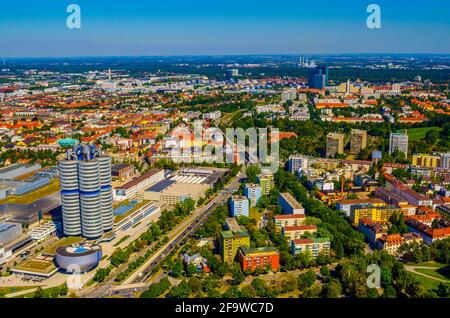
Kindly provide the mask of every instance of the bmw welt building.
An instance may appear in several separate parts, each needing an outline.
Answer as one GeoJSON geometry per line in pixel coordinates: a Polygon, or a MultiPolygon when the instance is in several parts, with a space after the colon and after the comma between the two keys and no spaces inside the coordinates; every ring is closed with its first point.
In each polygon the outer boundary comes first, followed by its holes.
{"type": "Polygon", "coordinates": [[[65,159],[59,161],[59,168],[61,191],[61,200],[63,216],[63,224],[64,234],[68,236],[82,236],[88,239],[95,239],[101,237],[104,232],[112,230],[114,221],[112,199],[111,158],[103,155],[100,152],[94,145],[78,144],[68,151],[65,159]]]}

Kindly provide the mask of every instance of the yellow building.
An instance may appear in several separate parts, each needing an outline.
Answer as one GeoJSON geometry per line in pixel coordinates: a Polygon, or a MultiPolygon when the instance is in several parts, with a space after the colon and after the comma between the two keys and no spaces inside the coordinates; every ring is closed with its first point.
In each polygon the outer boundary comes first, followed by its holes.
{"type": "Polygon", "coordinates": [[[361,218],[368,218],[374,221],[388,221],[391,216],[395,213],[402,213],[401,207],[397,206],[356,206],[351,209],[350,214],[350,219],[353,224],[357,224],[361,218]]]}
{"type": "Polygon", "coordinates": [[[261,188],[261,195],[269,195],[271,189],[272,190],[274,187],[274,178],[273,174],[264,174],[260,175],[257,175],[257,181],[259,184],[261,188]]]}
{"type": "Polygon", "coordinates": [[[412,165],[427,168],[433,168],[440,167],[441,163],[441,157],[438,155],[418,154],[413,154],[412,159],[412,165]]]}
{"type": "Polygon", "coordinates": [[[220,234],[220,250],[222,258],[222,261],[229,264],[233,263],[235,259],[239,249],[242,246],[250,247],[250,235],[245,231],[222,231],[220,234]]]}

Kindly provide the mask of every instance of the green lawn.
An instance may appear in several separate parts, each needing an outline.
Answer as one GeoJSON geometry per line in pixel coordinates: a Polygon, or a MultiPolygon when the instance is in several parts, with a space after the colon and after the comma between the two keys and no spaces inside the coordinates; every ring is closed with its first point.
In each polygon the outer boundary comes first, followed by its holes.
{"type": "Polygon", "coordinates": [[[79,243],[85,240],[84,238],[80,237],[66,237],[59,240],[53,244],[49,246],[42,251],[42,254],[47,254],[51,255],[55,254],[57,248],[61,246],[71,245],[72,244],[79,243]]]}
{"type": "Polygon", "coordinates": [[[443,267],[447,266],[445,264],[441,264],[437,262],[433,261],[425,261],[427,262],[415,263],[411,263],[413,262],[407,263],[405,264],[407,265],[414,266],[429,267],[433,267],[440,268],[438,267],[443,267]]]}
{"type": "Polygon", "coordinates": [[[49,184],[39,188],[35,190],[20,196],[12,195],[2,200],[0,200],[0,204],[30,204],[36,201],[52,194],[60,190],[59,180],[53,179],[49,184]]]}
{"type": "Polygon", "coordinates": [[[439,281],[422,276],[421,275],[410,272],[410,274],[414,276],[417,280],[418,281],[427,289],[435,290],[439,288],[438,287],[440,283],[440,281],[439,281]]]}
{"type": "Polygon", "coordinates": [[[437,271],[437,270],[432,268],[428,269],[417,268],[415,271],[437,278],[442,280],[446,280],[446,281],[450,282],[450,279],[446,277],[438,272],[437,271]]]}
{"type": "Polygon", "coordinates": [[[9,287],[0,287],[0,294],[6,295],[26,290],[31,289],[38,287],[39,286],[13,286],[9,287]]]}
{"type": "MultiPolygon", "coordinates": [[[[439,127],[420,127],[422,128],[417,128],[407,129],[407,132],[409,137],[409,141],[413,141],[418,140],[425,138],[427,132],[431,130],[435,130],[440,131],[443,129],[439,127]]],[[[402,130],[402,132],[405,132],[405,130],[402,130]]]]}

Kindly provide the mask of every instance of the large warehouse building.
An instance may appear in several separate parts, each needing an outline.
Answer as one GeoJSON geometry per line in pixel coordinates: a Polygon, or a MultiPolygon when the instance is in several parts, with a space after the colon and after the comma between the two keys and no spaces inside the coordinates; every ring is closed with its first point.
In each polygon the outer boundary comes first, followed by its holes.
{"type": "Polygon", "coordinates": [[[227,170],[223,169],[214,169],[190,168],[182,170],[170,178],[159,182],[148,188],[144,192],[144,199],[164,203],[170,205],[175,205],[189,198],[193,199],[195,201],[204,196],[205,193],[208,189],[213,187],[215,183],[223,177],[227,170]]]}

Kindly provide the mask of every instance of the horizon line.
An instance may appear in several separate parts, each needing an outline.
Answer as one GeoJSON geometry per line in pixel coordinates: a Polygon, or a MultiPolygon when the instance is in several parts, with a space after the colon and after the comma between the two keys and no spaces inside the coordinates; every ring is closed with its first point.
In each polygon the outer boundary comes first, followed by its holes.
{"type": "Polygon", "coordinates": [[[433,56],[446,55],[450,56],[450,52],[446,53],[423,53],[419,52],[415,53],[392,53],[386,52],[382,53],[366,52],[356,52],[352,53],[348,52],[349,53],[257,53],[227,54],[169,54],[147,55],[136,54],[136,55],[84,55],[48,56],[0,56],[0,59],[50,59],[79,58],[135,58],[158,57],[230,57],[253,56],[262,56],[260,57],[269,56],[335,56],[358,55],[374,55],[372,56],[381,55],[388,55],[399,56],[403,55],[410,56],[433,56]]]}

